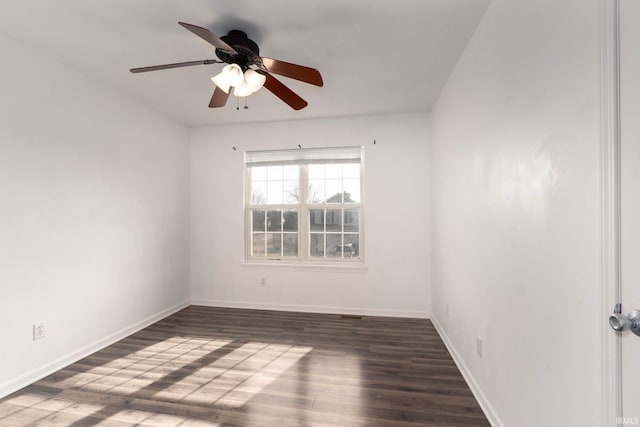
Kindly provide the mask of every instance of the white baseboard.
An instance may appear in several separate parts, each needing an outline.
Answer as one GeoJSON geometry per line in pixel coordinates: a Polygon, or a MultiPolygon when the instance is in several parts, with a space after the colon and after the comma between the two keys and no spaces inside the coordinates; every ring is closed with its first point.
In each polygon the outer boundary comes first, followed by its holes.
{"type": "Polygon", "coordinates": [[[317,306],[303,305],[267,304],[237,301],[200,299],[196,300],[192,300],[190,304],[203,306],[233,308],[268,310],[315,313],[330,314],[364,315],[373,316],[415,318],[428,319],[430,314],[425,311],[400,310],[378,309],[368,309],[345,307],[317,306]]]}
{"type": "Polygon", "coordinates": [[[185,301],[167,309],[161,312],[148,317],[134,324],[120,330],[108,336],[83,347],[42,366],[4,383],[0,385],[0,398],[4,397],[57,371],[134,333],[188,306],[190,304],[185,301]]]}
{"type": "Polygon", "coordinates": [[[431,321],[444,343],[461,373],[490,423],[493,427],[504,427],[504,425],[497,413],[481,389],[471,373],[456,350],[454,346],[435,317],[431,317],[431,321]]]}

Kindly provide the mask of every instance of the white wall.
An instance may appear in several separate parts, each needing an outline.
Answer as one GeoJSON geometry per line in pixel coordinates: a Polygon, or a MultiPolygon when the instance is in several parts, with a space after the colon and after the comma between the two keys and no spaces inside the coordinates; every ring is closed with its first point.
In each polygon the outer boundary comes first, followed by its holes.
{"type": "Polygon", "coordinates": [[[323,312],[385,314],[424,317],[428,315],[430,270],[429,217],[428,119],[426,115],[379,116],[226,126],[194,129],[191,134],[191,296],[194,303],[244,307],[272,308],[323,312]],[[293,268],[250,267],[243,264],[243,152],[248,150],[296,148],[299,143],[304,147],[316,147],[340,145],[365,145],[365,199],[364,221],[366,270],[345,271],[293,268]],[[260,277],[266,278],[267,287],[260,287],[260,277]]]}
{"type": "Polygon", "coordinates": [[[122,96],[47,57],[0,35],[2,58],[0,85],[0,311],[0,396],[18,388],[171,310],[188,299],[188,132],[183,128],[130,102],[122,96]],[[32,322],[46,321],[47,337],[32,342],[32,322]]]}
{"type": "Polygon", "coordinates": [[[599,93],[598,0],[493,0],[476,32],[445,87],[433,111],[433,237],[432,316],[453,349],[495,424],[510,426],[588,426],[601,425],[601,329],[606,321],[600,317],[599,93]],[[484,338],[484,358],[477,357],[474,340],[477,335],[484,338]]]}

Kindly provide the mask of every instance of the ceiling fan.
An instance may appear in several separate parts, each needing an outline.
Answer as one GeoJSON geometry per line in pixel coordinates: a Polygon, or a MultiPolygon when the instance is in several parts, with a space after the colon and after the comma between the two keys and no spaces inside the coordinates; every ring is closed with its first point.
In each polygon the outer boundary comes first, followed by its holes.
{"type": "Polygon", "coordinates": [[[259,47],[254,41],[248,38],[247,34],[239,30],[232,30],[225,36],[219,37],[208,29],[179,21],[179,24],[215,47],[215,53],[219,60],[209,59],[135,68],[129,70],[133,73],[137,73],[197,65],[204,65],[216,63],[227,63],[221,73],[212,78],[216,86],[209,104],[209,108],[223,107],[231,93],[239,97],[244,97],[252,94],[263,86],[295,110],[299,110],[309,105],[306,101],[273,76],[275,74],[287,77],[317,86],[323,86],[323,81],[320,72],[316,69],[270,58],[259,55],[259,47]]]}

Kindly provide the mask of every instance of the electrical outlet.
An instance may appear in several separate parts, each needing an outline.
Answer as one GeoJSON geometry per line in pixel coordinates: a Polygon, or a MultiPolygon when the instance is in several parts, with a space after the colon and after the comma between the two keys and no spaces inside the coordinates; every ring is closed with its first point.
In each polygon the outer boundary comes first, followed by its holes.
{"type": "Polygon", "coordinates": [[[483,356],[483,339],[480,337],[476,337],[476,350],[477,354],[481,359],[483,356]]]}
{"type": "Polygon", "coordinates": [[[33,340],[37,340],[45,337],[46,335],[46,324],[43,322],[33,323],[33,340]]]}
{"type": "Polygon", "coordinates": [[[261,287],[265,287],[266,285],[266,279],[265,277],[261,277],[260,281],[260,285],[261,287]]]}

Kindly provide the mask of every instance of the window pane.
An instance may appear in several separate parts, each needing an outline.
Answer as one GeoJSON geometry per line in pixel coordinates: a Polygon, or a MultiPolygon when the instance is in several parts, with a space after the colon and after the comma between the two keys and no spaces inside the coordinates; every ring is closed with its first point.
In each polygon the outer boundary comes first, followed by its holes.
{"type": "Polygon", "coordinates": [[[338,209],[326,209],[326,231],[329,232],[331,231],[336,232],[342,232],[342,210],[338,209]]]}
{"type": "Polygon", "coordinates": [[[267,213],[267,231],[278,231],[278,232],[282,230],[282,223],[281,210],[269,210],[267,213]]]}
{"type": "Polygon", "coordinates": [[[326,234],[326,257],[342,257],[342,234],[326,234]]]}
{"type": "Polygon", "coordinates": [[[284,204],[293,204],[299,202],[299,186],[297,181],[287,180],[289,181],[284,181],[284,204]]]}
{"type": "Polygon", "coordinates": [[[342,180],[334,179],[326,179],[326,203],[342,203],[342,180]]]}
{"type": "Polygon", "coordinates": [[[282,234],[278,233],[267,233],[267,256],[274,256],[278,257],[281,256],[281,238],[282,234]]]}
{"type": "Polygon", "coordinates": [[[251,211],[252,219],[252,231],[257,232],[261,231],[265,231],[265,215],[266,211],[262,209],[254,209],[251,211]]]}
{"type": "Polygon", "coordinates": [[[265,181],[266,179],[266,167],[254,167],[252,168],[251,169],[251,175],[252,181],[258,181],[260,180],[265,181]]]}
{"type": "Polygon", "coordinates": [[[253,233],[252,238],[252,249],[251,254],[252,256],[261,257],[265,256],[265,234],[261,233],[253,233]]]}
{"type": "Polygon", "coordinates": [[[344,234],[343,239],[344,237],[343,252],[343,257],[347,258],[354,257],[359,257],[359,234],[344,234]]]}
{"type": "Polygon", "coordinates": [[[270,166],[268,167],[267,168],[267,178],[269,181],[276,180],[282,180],[283,176],[283,167],[281,166],[270,166]]]}
{"type": "Polygon", "coordinates": [[[299,175],[299,166],[295,165],[292,165],[288,166],[284,166],[283,169],[283,178],[286,180],[296,180],[297,182],[299,175]]]}
{"type": "Polygon", "coordinates": [[[315,165],[311,164],[313,165],[309,165],[308,170],[309,178],[312,179],[319,179],[323,180],[325,176],[324,171],[325,168],[324,165],[315,165]]]}
{"type": "Polygon", "coordinates": [[[269,181],[267,189],[267,204],[281,204],[283,199],[282,186],[282,181],[269,181]]]}
{"type": "Polygon", "coordinates": [[[297,234],[289,233],[285,233],[283,236],[283,256],[297,256],[298,252],[298,238],[297,234]]]}
{"type": "Polygon", "coordinates": [[[283,215],[284,219],[283,226],[283,230],[291,232],[298,230],[298,214],[297,210],[286,210],[283,215]]]}
{"type": "Polygon", "coordinates": [[[252,182],[252,194],[251,198],[252,204],[266,204],[266,193],[267,187],[266,182],[252,182]]]}
{"type": "Polygon", "coordinates": [[[342,165],[340,164],[327,164],[326,167],[325,171],[327,180],[328,179],[342,179],[342,165]]]}
{"type": "Polygon", "coordinates": [[[344,191],[344,203],[360,203],[360,181],[357,179],[346,179],[343,181],[344,191]]]}
{"type": "Polygon", "coordinates": [[[324,209],[310,209],[310,228],[311,232],[316,231],[324,232],[324,209]]]}
{"type": "Polygon", "coordinates": [[[324,234],[310,234],[310,257],[324,257],[324,234]]]}
{"type": "Polygon", "coordinates": [[[344,209],[344,232],[359,232],[359,209],[344,209]]]}
{"type": "Polygon", "coordinates": [[[346,179],[351,178],[355,178],[359,179],[360,177],[360,164],[354,163],[350,164],[344,164],[343,167],[343,177],[346,179]]]}
{"type": "Polygon", "coordinates": [[[325,191],[324,180],[309,180],[309,203],[322,203],[324,200],[324,195],[325,191]]]}

